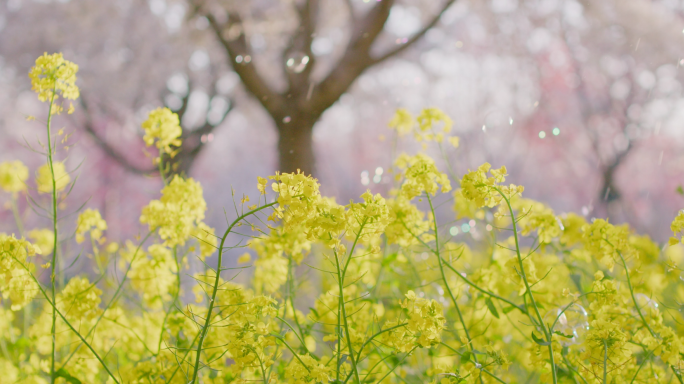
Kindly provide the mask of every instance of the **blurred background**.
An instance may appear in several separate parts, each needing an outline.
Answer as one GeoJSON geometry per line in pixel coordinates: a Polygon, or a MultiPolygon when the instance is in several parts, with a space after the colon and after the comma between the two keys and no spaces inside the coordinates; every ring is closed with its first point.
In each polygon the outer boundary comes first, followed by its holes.
{"type": "MultiPolygon", "coordinates": [[[[83,201],[102,212],[110,227],[109,238],[129,238],[140,232],[139,209],[158,195],[162,185],[143,143],[140,124],[155,107],[168,106],[182,117],[184,144],[176,160],[179,171],[201,181],[209,208],[207,223],[224,229],[223,206],[232,210],[232,187],[238,199],[245,193],[257,200],[256,177],[300,169],[319,178],[323,192],[343,203],[369,189],[387,195],[392,182],[388,169],[397,153],[421,150],[410,138],[397,140],[387,124],[398,107],[416,114],[425,107],[441,107],[454,121],[454,133],[462,138],[460,147],[447,149],[443,156],[438,147],[427,146],[444,171],[446,156],[456,177],[488,160],[495,167],[507,165],[512,183],[525,185],[525,196],[546,202],[559,213],[574,211],[590,217],[610,217],[612,222],[627,222],[661,242],[670,235],[669,224],[684,204],[684,70],[684,0],[250,0],[3,0],[0,4],[0,162],[19,158],[34,172],[46,159],[25,147],[45,140],[43,125],[25,119],[30,114],[44,120],[47,112],[31,90],[27,74],[39,54],[59,52],[80,66],[78,83],[82,96],[74,114],[58,116],[55,126],[68,132],[58,155],[80,180],[66,204],[76,209],[83,201]]],[[[10,207],[0,207],[0,233],[14,230],[10,207]]],[[[21,203],[31,226],[47,226],[48,222],[30,213],[26,202],[21,203]]],[[[443,206],[445,220],[454,220],[448,204],[443,206]]]]}

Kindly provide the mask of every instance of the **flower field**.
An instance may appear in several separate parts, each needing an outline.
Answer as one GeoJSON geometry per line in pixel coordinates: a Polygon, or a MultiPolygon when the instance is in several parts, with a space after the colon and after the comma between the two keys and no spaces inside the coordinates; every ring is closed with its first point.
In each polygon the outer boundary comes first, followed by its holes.
{"type": "MultiPolygon", "coordinates": [[[[397,155],[391,171],[395,185],[388,197],[367,192],[345,205],[321,194],[318,181],[305,173],[281,173],[256,179],[254,191],[232,191],[234,206],[225,208],[226,226],[212,229],[204,221],[207,209],[201,184],[173,169],[182,131],[177,115],[165,107],[151,111],[142,128],[163,188],[131,223],[144,229],[137,239],[108,239],[107,224],[97,210],[61,204],[79,182],[64,164],[63,130],[52,127],[53,115],[73,113],[80,92],[76,85],[77,65],[56,54],[39,56],[29,75],[34,90],[46,109],[45,134],[32,149],[42,155],[46,164],[34,171],[15,160],[0,164],[2,198],[15,212],[17,232],[0,235],[0,383],[17,383],[606,383],[684,383],[684,210],[672,219],[670,243],[660,244],[626,226],[571,213],[558,214],[544,203],[524,198],[524,186],[507,183],[507,167],[494,168],[486,163],[464,175],[454,175],[423,153],[397,155]],[[24,228],[17,200],[29,200],[31,213],[45,218],[48,228],[24,228]],[[457,231],[479,231],[478,241],[455,242],[457,231]],[[454,220],[470,219],[468,227],[438,220],[446,210],[454,220]],[[64,245],[67,241],[81,244],[72,255],[64,245]],[[234,282],[239,274],[250,276],[248,285],[234,282]],[[229,261],[228,252],[239,249],[243,256],[229,261]],[[75,232],[62,230],[66,222],[75,223],[75,232]]],[[[401,109],[389,125],[397,136],[409,135],[425,146],[459,145],[458,137],[451,135],[452,120],[438,109],[427,108],[416,117],[401,109]]]]}

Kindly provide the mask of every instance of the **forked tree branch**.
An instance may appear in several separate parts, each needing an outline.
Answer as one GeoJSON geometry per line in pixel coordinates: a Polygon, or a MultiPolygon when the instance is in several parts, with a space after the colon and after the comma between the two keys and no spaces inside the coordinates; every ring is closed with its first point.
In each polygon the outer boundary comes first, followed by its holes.
{"type": "Polygon", "coordinates": [[[373,65],[381,62],[402,52],[415,43],[420,39],[431,29],[438,23],[441,17],[444,13],[456,0],[448,0],[442,7],[435,17],[434,15],[432,20],[406,42],[395,49],[388,52],[384,54],[377,58],[373,58],[373,65]]]}
{"type": "Polygon", "coordinates": [[[447,0],[436,15],[418,32],[405,43],[399,47],[376,58],[371,56],[370,51],[375,41],[381,33],[388,18],[394,0],[387,0],[379,3],[361,20],[357,24],[357,28],[348,47],[339,63],[319,86],[320,97],[316,98],[316,104],[312,109],[319,110],[325,110],[337,100],[351,85],[360,74],[368,68],[400,53],[413,45],[438,23],[444,12],[457,0],[447,0]]]}
{"type": "Polygon", "coordinates": [[[200,2],[194,1],[196,12],[206,17],[212,29],[227,53],[232,66],[234,70],[239,76],[247,91],[254,95],[266,110],[273,116],[281,116],[286,112],[287,108],[284,97],[270,89],[263,78],[259,74],[251,59],[252,53],[247,43],[244,32],[240,16],[234,12],[228,12],[228,20],[223,26],[211,12],[202,11],[200,2]],[[244,61],[246,56],[250,57],[249,62],[244,61]],[[241,60],[237,58],[241,55],[241,60]]]}
{"type": "Polygon", "coordinates": [[[98,134],[94,127],[94,120],[92,111],[89,104],[85,101],[85,97],[80,97],[79,100],[84,112],[85,121],[83,121],[82,126],[100,148],[110,157],[125,169],[130,172],[142,175],[148,175],[157,172],[157,167],[143,168],[139,167],[130,162],[127,158],[98,134]]]}

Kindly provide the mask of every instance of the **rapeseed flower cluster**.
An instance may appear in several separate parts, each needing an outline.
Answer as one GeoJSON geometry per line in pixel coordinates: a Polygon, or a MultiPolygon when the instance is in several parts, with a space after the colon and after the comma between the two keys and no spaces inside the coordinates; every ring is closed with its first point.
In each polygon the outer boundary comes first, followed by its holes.
{"type": "MultiPolygon", "coordinates": [[[[28,168],[16,162],[0,164],[0,188],[8,192],[15,209],[19,192],[37,205],[48,199],[40,193],[53,194],[47,209],[54,226],[21,229],[28,211],[18,212],[16,234],[0,234],[0,381],[31,383],[178,383],[238,384],[255,383],[513,383],[534,381],[557,384],[681,383],[684,366],[684,323],[681,319],[684,212],[673,217],[671,242],[662,245],[628,227],[574,213],[558,213],[546,204],[522,197],[523,186],[505,185],[507,169],[484,164],[465,174],[452,194],[451,181],[430,156],[420,153],[396,158],[396,185],[387,196],[368,191],[344,206],[321,194],[318,180],[302,173],[281,173],[257,179],[258,202],[244,209],[250,200],[245,196],[224,228],[217,232],[204,222],[207,208],[200,183],[180,175],[166,175],[167,170],[161,163],[162,196],[143,207],[139,220],[150,232],[133,239],[106,239],[106,218],[92,208],[69,220],[58,195],[70,182],[66,168],[50,156],[31,181],[28,168]],[[92,255],[73,248],[72,235],[79,244],[89,235],[92,241],[92,255]],[[441,222],[453,195],[453,222],[441,222]]],[[[412,133],[419,142],[447,140],[452,121],[441,111],[429,107],[416,118],[401,109],[390,124],[400,135],[412,133]]],[[[145,124],[146,142],[170,157],[178,148],[182,131],[174,115],[159,108],[145,124]]],[[[41,56],[36,65],[39,97],[51,98],[46,80],[61,84],[54,95],[75,96],[60,55],[41,56]]]]}
{"type": "Polygon", "coordinates": [[[182,144],[180,139],[182,132],[178,115],[167,108],[157,108],[149,113],[148,118],[142,124],[142,128],[145,133],[143,139],[148,147],[154,145],[159,149],[160,153],[168,154],[170,157],[174,157],[177,151],[172,147],[178,147],[182,144]]]}
{"type": "MultiPolygon", "coordinates": [[[[79,88],[75,85],[78,69],[78,65],[64,59],[62,53],[57,53],[49,55],[45,52],[44,55],[38,58],[29,73],[29,77],[32,85],[32,90],[38,94],[38,98],[41,102],[50,101],[52,114],[59,114],[63,109],[61,105],[54,104],[60,96],[65,99],[71,100],[75,100],[79,98],[80,94],[79,88]]],[[[73,104],[69,109],[70,115],[73,111],[73,104]]]]}
{"type": "Polygon", "coordinates": [[[16,194],[17,193],[26,190],[26,181],[29,176],[29,170],[22,162],[17,160],[18,161],[13,161],[0,163],[0,187],[7,192],[16,194]]]}
{"type": "Polygon", "coordinates": [[[101,239],[103,231],[107,230],[107,223],[102,218],[98,210],[91,209],[87,209],[78,216],[76,232],[76,241],[81,244],[85,239],[84,235],[89,232],[91,237],[95,242],[101,239]]]}
{"type": "Polygon", "coordinates": [[[65,189],[69,185],[71,178],[63,162],[56,161],[52,163],[52,171],[49,164],[45,164],[37,170],[35,182],[36,182],[38,192],[44,194],[53,192],[53,171],[54,175],[55,190],[59,192],[65,189]]]}
{"type": "Polygon", "coordinates": [[[492,169],[490,163],[484,163],[475,171],[471,171],[462,177],[461,184],[461,194],[468,200],[473,202],[477,208],[485,207],[492,208],[500,204],[506,198],[510,200],[513,196],[520,196],[524,190],[524,187],[512,185],[506,186],[500,184],[504,182],[507,171],[505,166],[498,169],[492,169]]]}
{"type": "Polygon", "coordinates": [[[407,109],[399,109],[389,123],[389,127],[397,132],[398,136],[403,136],[413,132],[415,141],[424,143],[431,141],[442,143],[446,138],[453,147],[458,147],[460,142],[457,136],[446,137],[451,131],[453,126],[453,122],[450,117],[438,108],[425,108],[421,112],[416,119],[407,109]]]}
{"type": "Polygon", "coordinates": [[[402,352],[408,352],[416,348],[428,348],[441,342],[441,334],[445,327],[446,319],[443,315],[443,306],[436,301],[417,297],[414,291],[408,291],[405,300],[401,302],[401,307],[407,312],[407,319],[389,321],[385,324],[385,328],[392,328],[398,326],[399,324],[406,323],[404,326],[400,326],[386,333],[385,341],[391,346],[402,352]]]}
{"type": "Polygon", "coordinates": [[[423,154],[418,154],[414,156],[410,156],[403,154],[396,160],[395,165],[400,169],[405,170],[403,175],[404,177],[399,193],[410,200],[424,192],[432,195],[436,194],[441,185],[441,192],[444,193],[451,191],[451,185],[448,176],[438,170],[433,159],[423,154]]]}
{"type": "Polygon", "coordinates": [[[204,218],[206,209],[206,203],[203,197],[203,191],[201,185],[192,179],[184,179],[176,174],[169,184],[161,190],[162,197],[158,200],[153,200],[143,208],[140,218],[140,222],[149,225],[150,230],[158,230],[159,236],[163,239],[166,246],[171,247],[184,244],[193,234],[204,218]]]}

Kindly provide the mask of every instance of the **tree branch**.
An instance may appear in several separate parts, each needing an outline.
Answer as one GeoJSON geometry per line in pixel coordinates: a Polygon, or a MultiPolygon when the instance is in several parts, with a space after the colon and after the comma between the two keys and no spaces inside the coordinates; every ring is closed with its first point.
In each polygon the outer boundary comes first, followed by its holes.
{"type": "Polygon", "coordinates": [[[370,49],[382,30],[389,16],[390,10],[395,0],[386,0],[376,4],[362,19],[357,20],[356,27],[351,37],[350,42],[337,65],[319,85],[314,92],[310,108],[314,113],[321,113],[334,103],[351,85],[362,72],[374,63],[370,56],[370,49]]]}
{"type": "Polygon", "coordinates": [[[304,4],[300,6],[295,5],[298,15],[300,21],[300,25],[293,37],[289,46],[284,52],[283,63],[285,72],[287,76],[289,88],[288,92],[297,98],[301,98],[306,95],[309,85],[309,77],[315,65],[315,58],[311,48],[316,28],[316,21],[318,14],[318,0],[306,0],[304,4]],[[288,56],[296,52],[304,54],[308,57],[306,65],[301,72],[289,71],[287,65],[288,56]]]}
{"type": "Polygon", "coordinates": [[[370,52],[372,46],[382,31],[389,16],[391,8],[394,4],[394,0],[386,0],[377,4],[370,12],[357,23],[358,27],[352,37],[348,47],[339,63],[319,85],[312,109],[322,112],[335,102],[351,85],[356,78],[367,68],[398,54],[411,46],[420,39],[432,28],[436,25],[443,14],[456,0],[447,0],[437,14],[417,33],[401,46],[376,58],[371,57],[370,52]]]}
{"type": "Polygon", "coordinates": [[[136,174],[147,175],[155,173],[157,171],[156,167],[151,167],[147,169],[141,168],[134,165],[122,154],[103,139],[99,135],[94,128],[92,114],[89,109],[89,105],[85,102],[85,97],[80,97],[79,100],[84,112],[85,117],[85,121],[82,126],[100,148],[126,170],[136,174]]]}
{"type": "Polygon", "coordinates": [[[456,0],[447,0],[439,12],[434,16],[432,20],[417,33],[413,36],[405,43],[401,45],[395,49],[388,52],[384,54],[377,58],[373,58],[373,65],[381,62],[387,59],[400,53],[406,49],[411,46],[424,36],[427,32],[437,24],[443,14],[456,0]]]}
{"type": "Polygon", "coordinates": [[[283,116],[287,109],[284,98],[269,87],[258,72],[252,61],[248,62],[243,58],[252,57],[252,53],[247,43],[243,29],[241,18],[237,13],[229,12],[228,16],[228,20],[224,25],[220,23],[212,13],[208,11],[203,11],[201,4],[197,1],[190,0],[194,5],[195,13],[205,16],[209,22],[210,26],[224,48],[227,54],[234,71],[238,74],[241,80],[248,92],[255,96],[265,109],[273,116],[283,116]],[[238,56],[243,57],[239,64],[236,60],[238,56]]]}
{"type": "Polygon", "coordinates": [[[356,22],[356,17],[352,0],[344,0],[349,12],[349,17],[352,25],[353,27],[356,22]]]}

